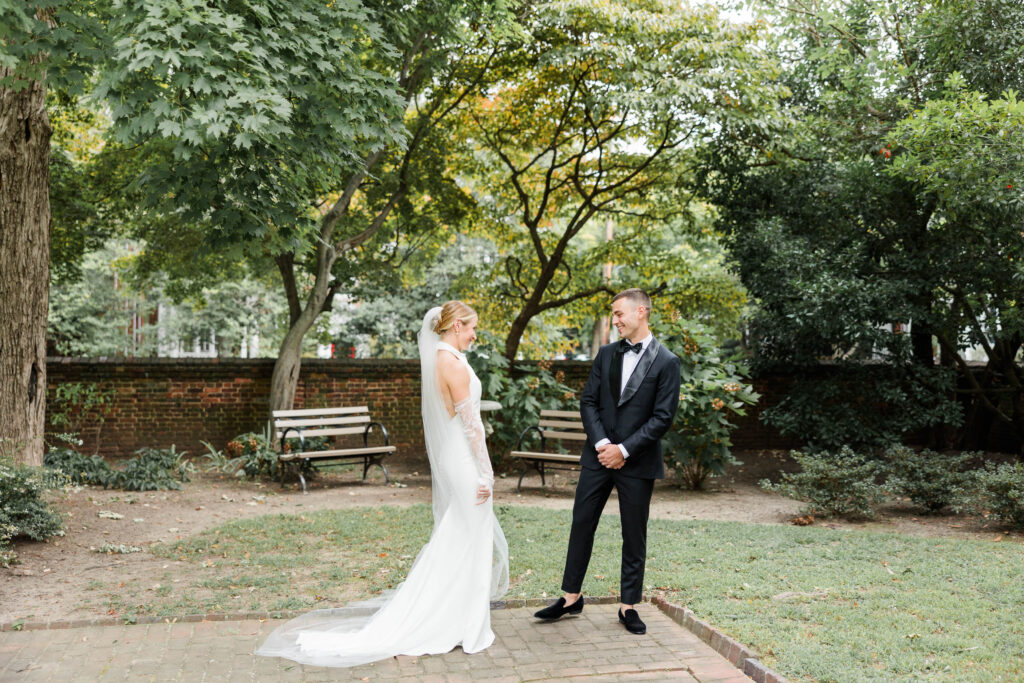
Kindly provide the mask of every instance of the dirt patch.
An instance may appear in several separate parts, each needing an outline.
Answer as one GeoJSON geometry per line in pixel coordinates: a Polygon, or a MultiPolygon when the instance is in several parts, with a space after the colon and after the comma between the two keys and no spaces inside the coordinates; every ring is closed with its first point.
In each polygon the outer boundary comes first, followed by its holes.
{"type": "MultiPolygon", "coordinates": [[[[71,619],[106,615],[106,605],[93,588],[98,583],[146,581],[174,570],[176,562],[144,552],[150,545],[182,539],[229,520],[269,514],[290,514],[313,510],[385,505],[405,506],[430,501],[430,474],[400,465],[392,471],[393,484],[386,485],[378,469],[363,483],[359,472],[347,470],[322,476],[310,484],[308,495],[293,488],[209,474],[196,474],[182,491],[127,492],[85,487],[58,496],[54,503],[67,517],[66,536],[39,543],[18,542],[19,565],[0,571],[0,624],[27,618],[42,620],[71,619]],[[140,547],[141,553],[111,554],[95,552],[105,544],[140,547]]],[[[798,513],[802,504],[761,490],[756,482],[793,466],[779,453],[749,453],[740,456],[746,464],[709,483],[708,491],[683,491],[671,481],[657,482],[651,516],[666,519],[700,519],[788,525],[798,513]]],[[[861,523],[831,521],[817,522],[822,526],[933,536],[1020,541],[1021,536],[1001,533],[967,517],[947,515],[925,516],[907,505],[895,504],[882,509],[877,520],[861,523]]],[[[576,475],[572,471],[549,474],[545,488],[535,473],[526,476],[522,492],[516,492],[517,473],[499,477],[496,484],[496,503],[569,510],[572,505],[576,475]]],[[[614,495],[607,508],[609,514],[618,512],[614,495]]]]}

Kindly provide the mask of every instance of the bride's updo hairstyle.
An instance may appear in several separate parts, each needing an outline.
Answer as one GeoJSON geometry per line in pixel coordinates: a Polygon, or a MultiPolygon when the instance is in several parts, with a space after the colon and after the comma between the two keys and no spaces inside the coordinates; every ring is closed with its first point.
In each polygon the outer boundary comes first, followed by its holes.
{"type": "Polygon", "coordinates": [[[433,331],[440,336],[453,327],[456,321],[466,324],[478,317],[475,311],[469,305],[457,300],[450,300],[444,304],[440,313],[434,322],[433,331]]]}

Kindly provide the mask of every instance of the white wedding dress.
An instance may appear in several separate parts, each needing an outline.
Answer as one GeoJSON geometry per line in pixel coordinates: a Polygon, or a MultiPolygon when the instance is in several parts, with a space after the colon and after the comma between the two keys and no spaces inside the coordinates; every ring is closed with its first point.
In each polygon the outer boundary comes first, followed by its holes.
{"type": "Polygon", "coordinates": [[[425,442],[432,475],[433,532],[427,544],[422,548],[403,583],[373,599],[338,608],[315,610],[283,624],[272,632],[255,654],[281,657],[312,666],[351,667],[399,655],[442,654],[460,645],[469,654],[487,648],[495,638],[490,626],[490,600],[502,596],[508,588],[508,550],[504,535],[493,513],[492,497],[478,506],[477,491],[479,484],[493,481],[486,455],[479,409],[482,385],[463,355],[455,348],[440,341],[431,328],[441,309],[437,306],[426,314],[419,336],[422,382],[422,409],[425,442]],[[457,416],[449,416],[438,387],[436,363],[438,353],[452,353],[470,369],[470,399],[459,403],[457,416]]]}

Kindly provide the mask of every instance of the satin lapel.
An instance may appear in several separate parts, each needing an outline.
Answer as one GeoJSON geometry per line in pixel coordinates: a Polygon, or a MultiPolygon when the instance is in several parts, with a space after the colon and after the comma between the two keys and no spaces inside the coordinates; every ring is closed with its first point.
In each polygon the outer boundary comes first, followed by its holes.
{"type": "MultiPolygon", "coordinates": [[[[653,365],[660,349],[660,345],[656,337],[644,352],[639,361],[634,371],[630,377],[618,400],[617,405],[621,406],[633,396],[653,365]]],[[[621,365],[620,367],[620,379],[621,377],[621,365]]]]}
{"type": "Polygon", "coordinates": [[[621,390],[621,382],[623,359],[623,354],[617,352],[617,350],[613,350],[610,365],[609,379],[612,396],[618,403],[621,390]]]}

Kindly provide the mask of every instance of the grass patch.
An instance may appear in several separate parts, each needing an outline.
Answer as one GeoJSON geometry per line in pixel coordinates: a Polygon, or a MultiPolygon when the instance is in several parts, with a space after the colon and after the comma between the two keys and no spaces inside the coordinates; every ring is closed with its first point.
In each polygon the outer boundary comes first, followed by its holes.
{"type": "MultiPolygon", "coordinates": [[[[795,680],[848,681],[910,679],[973,681],[1021,680],[1024,669],[1024,548],[1018,543],[926,538],[866,532],[722,522],[651,520],[646,590],[664,594],[758,651],[769,665],[795,680]]],[[[230,522],[181,541],[150,548],[172,565],[158,586],[108,586],[109,606],[120,614],[171,614],[246,610],[303,609],[368,597],[401,581],[432,528],[429,505],[363,508],[270,516],[230,522]]],[[[510,544],[512,584],[510,597],[534,597],[558,592],[571,512],[499,506],[498,515],[510,544]]],[[[608,516],[600,526],[585,591],[589,596],[618,594],[620,530],[618,517],[608,516]]]]}

